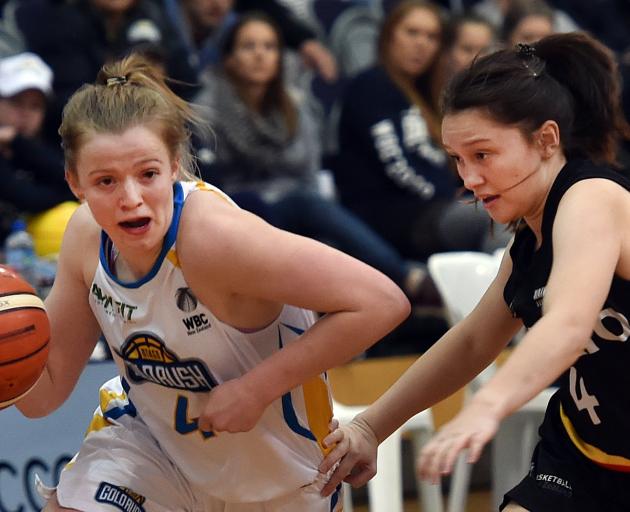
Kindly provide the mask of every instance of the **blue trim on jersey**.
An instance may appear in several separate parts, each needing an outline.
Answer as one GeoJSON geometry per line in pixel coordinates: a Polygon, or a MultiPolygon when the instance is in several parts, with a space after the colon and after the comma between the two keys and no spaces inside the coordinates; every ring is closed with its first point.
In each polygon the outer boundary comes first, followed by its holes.
{"type": "Polygon", "coordinates": [[[183,189],[181,183],[175,182],[173,186],[174,203],[173,216],[171,223],[165,237],[161,251],[156,261],[148,274],[137,281],[133,282],[126,282],[119,280],[117,276],[111,271],[109,261],[107,257],[107,250],[112,244],[110,239],[103,229],[101,233],[101,245],[99,255],[101,264],[109,278],[119,285],[125,288],[138,288],[153,278],[158,272],[167,253],[175,242],[178,230],[179,222],[184,201],[183,189]]]}
{"type": "MultiPolygon", "coordinates": [[[[291,392],[290,391],[282,396],[282,407],[284,419],[291,430],[304,437],[316,442],[318,441],[310,430],[300,425],[294,408],[292,402],[291,392]]],[[[280,328],[278,328],[279,342],[279,348],[283,349],[283,343],[280,328]]],[[[289,328],[295,332],[300,329],[285,324],[281,324],[289,328]]]]}
{"type": "Polygon", "coordinates": [[[340,493],[342,487],[342,483],[341,483],[337,486],[335,491],[331,497],[331,506],[330,511],[333,512],[338,502],[340,493]]]}
{"type": "Polygon", "coordinates": [[[128,383],[125,379],[121,377],[121,384],[123,389],[127,396],[128,403],[123,407],[117,407],[109,410],[105,412],[103,412],[103,416],[107,419],[111,419],[115,420],[119,418],[124,415],[129,415],[132,417],[137,417],[137,411],[135,406],[129,397],[129,393],[130,387],[128,383]]]}
{"type": "Polygon", "coordinates": [[[305,331],[306,330],[296,327],[292,326],[288,324],[283,323],[280,325],[282,325],[293,331],[295,333],[299,335],[302,335],[305,331]]]}

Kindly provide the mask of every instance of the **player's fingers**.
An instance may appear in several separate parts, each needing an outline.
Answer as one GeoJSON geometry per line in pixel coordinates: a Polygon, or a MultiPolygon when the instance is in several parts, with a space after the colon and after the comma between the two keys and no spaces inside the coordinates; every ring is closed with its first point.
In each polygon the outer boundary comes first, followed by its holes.
{"type": "Polygon", "coordinates": [[[442,453],[446,446],[446,441],[443,439],[435,439],[428,444],[421,454],[419,477],[425,480],[428,480],[435,484],[439,481],[440,475],[440,466],[442,458],[442,453]]]}
{"type": "Polygon", "coordinates": [[[197,426],[200,431],[204,432],[209,433],[213,431],[211,420],[208,417],[202,416],[197,420],[197,426]]]}
{"type": "Polygon", "coordinates": [[[344,457],[349,450],[349,442],[347,439],[343,439],[341,442],[337,443],[335,447],[328,453],[318,468],[321,473],[327,473],[330,469],[334,467],[336,463],[344,457]]]}
{"type": "Polygon", "coordinates": [[[327,448],[339,443],[342,439],[346,438],[343,430],[338,428],[330,433],[324,438],[322,442],[324,447],[327,448]]]}
{"type": "Polygon", "coordinates": [[[346,456],[346,458],[342,460],[335,470],[332,473],[328,481],[322,490],[321,495],[325,497],[330,495],[337,487],[349,474],[352,469],[354,462],[348,459],[350,458],[346,456]]]}
{"type": "Polygon", "coordinates": [[[429,469],[432,463],[432,461],[435,455],[436,448],[436,444],[434,440],[431,440],[428,444],[424,446],[417,460],[416,467],[416,471],[418,475],[421,479],[425,480],[429,479],[429,469]]]}
{"type": "Polygon", "coordinates": [[[468,453],[466,459],[467,462],[472,464],[478,461],[481,455],[482,450],[486,443],[482,440],[476,437],[470,441],[468,453]]]}
{"type": "Polygon", "coordinates": [[[366,484],[369,480],[375,476],[377,470],[375,464],[365,464],[356,469],[349,475],[343,480],[350,484],[354,487],[360,487],[366,484]]]}
{"type": "Polygon", "coordinates": [[[465,449],[468,445],[469,439],[464,438],[464,436],[459,436],[452,441],[448,448],[444,453],[439,470],[442,475],[449,474],[452,472],[455,462],[462,451],[466,453],[465,449]]]}
{"type": "Polygon", "coordinates": [[[329,431],[332,432],[338,429],[339,425],[339,421],[337,419],[333,418],[332,418],[329,424],[329,431]]]}

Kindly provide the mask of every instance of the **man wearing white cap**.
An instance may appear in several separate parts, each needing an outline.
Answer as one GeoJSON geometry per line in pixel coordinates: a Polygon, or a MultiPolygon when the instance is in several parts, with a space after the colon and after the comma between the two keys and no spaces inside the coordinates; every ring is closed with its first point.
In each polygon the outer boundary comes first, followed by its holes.
{"type": "Polygon", "coordinates": [[[52,91],[52,72],[49,66],[36,54],[26,52],[0,59],[0,122],[3,126],[1,140],[5,143],[10,128],[26,137],[33,137],[37,135],[42,125],[46,109],[46,98],[52,91]]]}
{"type": "Polygon", "coordinates": [[[64,179],[63,157],[59,149],[40,140],[39,135],[46,112],[47,98],[52,92],[52,70],[40,57],[33,53],[26,52],[0,59],[0,184],[0,241],[6,236],[9,225],[16,217],[39,213],[72,198],[64,179]]]}

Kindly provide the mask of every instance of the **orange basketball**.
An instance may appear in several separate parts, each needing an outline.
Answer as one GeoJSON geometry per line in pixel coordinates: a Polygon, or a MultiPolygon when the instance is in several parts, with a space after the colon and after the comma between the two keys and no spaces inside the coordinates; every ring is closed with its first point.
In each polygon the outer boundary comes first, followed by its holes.
{"type": "Polygon", "coordinates": [[[50,326],[43,302],[35,293],[35,289],[10,268],[0,265],[0,409],[7,407],[23,397],[35,384],[43,371],[47,360],[50,335],[50,326]]]}

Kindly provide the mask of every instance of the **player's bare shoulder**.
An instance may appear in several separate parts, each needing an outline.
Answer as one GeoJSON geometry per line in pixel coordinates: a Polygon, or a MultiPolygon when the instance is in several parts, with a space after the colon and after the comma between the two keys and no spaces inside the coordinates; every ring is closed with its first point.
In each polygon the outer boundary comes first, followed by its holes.
{"type": "Polygon", "coordinates": [[[178,246],[178,253],[182,252],[191,253],[190,249],[206,255],[220,256],[234,244],[245,243],[248,236],[255,234],[263,220],[235,205],[229,198],[218,191],[212,190],[205,190],[192,192],[186,200],[181,216],[177,242],[178,246]]]}

